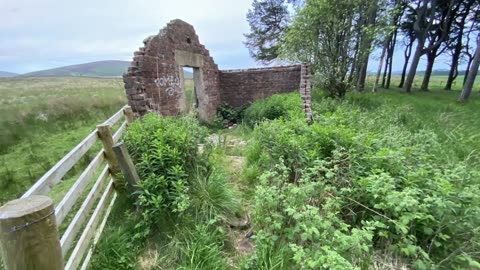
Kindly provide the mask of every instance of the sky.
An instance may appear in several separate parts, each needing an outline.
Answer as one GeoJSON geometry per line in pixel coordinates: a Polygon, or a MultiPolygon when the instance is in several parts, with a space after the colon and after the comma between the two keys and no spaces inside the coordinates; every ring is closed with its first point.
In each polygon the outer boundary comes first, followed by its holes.
{"type": "Polygon", "coordinates": [[[143,45],[143,40],[148,36],[156,34],[171,20],[179,18],[193,25],[201,41],[207,48],[221,69],[233,69],[257,66],[255,61],[250,58],[248,51],[243,44],[244,38],[243,34],[248,32],[249,27],[245,16],[252,3],[248,0],[107,0],[0,0],[0,70],[19,73],[23,73],[62,66],[104,60],[132,60],[133,52],[143,45]]]}
{"type": "MultiPolygon", "coordinates": [[[[221,69],[231,69],[255,67],[259,65],[249,55],[248,50],[243,43],[245,39],[243,35],[249,31],[246,14],[251,5],[251,0],[75,0],[0,0],[0,70],[18,73],[23,73],[69,65],[105,60],[132,60],[133,52],[143,45],[143,41],[146,37],[156,34],[171,20],[179,18],[193,25],[200,39],[221,69]]],[[[401,70],[403,63],[403,49],[396,49],[393,71],[401,70]]],[[[376,71],[380,53],[377,49],[372,55],[368,71],[376,71]]],[[[438,59],[435,69],[447,69],[446,59],[438,59]]],[[[424,69],[425,61],[421,60],[419,71],[424,69]]]]}

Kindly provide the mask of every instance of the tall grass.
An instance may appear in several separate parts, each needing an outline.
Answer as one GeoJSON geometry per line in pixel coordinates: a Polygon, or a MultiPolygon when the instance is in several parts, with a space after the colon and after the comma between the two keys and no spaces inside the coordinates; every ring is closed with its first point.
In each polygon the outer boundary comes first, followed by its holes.
{"type": "MultiPolygon", "coordinates": [[[[247,152],[249,187],[254,191],[252,217],[254,224],[256,249],[247,261],[250,269],[271,268],[273,264],[279,269],[302,269],[310,267],[322,269],[342,269],[367,268],[370,264],[379,265],[377,253],[393,252],[384,261],[402,261],[405,267],[420,269],[459,269],[480,267],[478,252],[479,244],[480,208],[478,192],[479,183],[480,145],[477,139],[480,129],[479,94],[474,95],[467,105],[456,102],[454,92],[435,91],[406,94],[400,90],[383,90],[377,93],[349,93],[344,101],[315,97],[313,108],[315,124],[307,125],[302,118],[285,119],[281,116],[274,120],[264,121],[255,127],[247,152]]],[[[259,114],[266,110],[252,105],[259,114]]]]}
{"type": "MultiPolygon", "coordinates": [[[[1,116],[0,125],[0,203],[16,197],[22,193],[37,179],[51,167],[99,124],[107,119],[116,111],[126,104],[122,81],[118,79],[78,78],[2,78],[0,82],[0,112],[1,116]]],[[[88,163],[90,157],[86,156],[82,162],[84,164],[88,163]]],[[[75,175],[75,170],[70,174],[75,175]]]]}
{"type": "Polygon", "coordinates": [[[198,121],[190,116],[175,118],[163,118],[154,114],[148,114],[128,127],[124,139],[141,179],[133,197],[134,211],[131,204],[129,213],[115,211],[114,216],[120,217],[112,220],[94,253],[92,269],[113,269],[223,269],[227,267],[226,255],[229,251],[226,244],[228,241],[226,233],[228,229],[226,221],[241,210],[239,197],[220,166],[215,162],[219,159],[212,157],[213,146],[206,142],[206,128],[200,127],[198,121]],[[127,238],[132,240],[127,249],[119,247],[127,238]],[[198,148],[199,143],[206,143],[200,152],[198,148]]]}

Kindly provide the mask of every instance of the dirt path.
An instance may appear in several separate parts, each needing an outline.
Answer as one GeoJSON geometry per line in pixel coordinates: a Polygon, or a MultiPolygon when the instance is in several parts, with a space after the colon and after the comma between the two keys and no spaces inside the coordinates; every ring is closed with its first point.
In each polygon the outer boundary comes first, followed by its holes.
{"type": "MultiPolygon", "coordinates": [[[[246,165],[246,159],[244,155],[247,142],[242,138],[229,130],[228,132],[221,134],[211,134],[208,139],[212,144],[222,148],[224,154],[223,161],[224,167],[228,174],[228,179],[231,184],[235,186],[236,190],[241,192],[247,189],[241,182],[242,172],[246,165]]],[[[242,216],[233,218],[227,222],[230,226],[229,235],[230,240],[236,252],[237,256],[231,259],[231,264],[239,258],[251,252],[254,247],[254,243],[251,237],[253,233],[251,228],[249,211],[244,203],[245,208],[242,216]]]]}

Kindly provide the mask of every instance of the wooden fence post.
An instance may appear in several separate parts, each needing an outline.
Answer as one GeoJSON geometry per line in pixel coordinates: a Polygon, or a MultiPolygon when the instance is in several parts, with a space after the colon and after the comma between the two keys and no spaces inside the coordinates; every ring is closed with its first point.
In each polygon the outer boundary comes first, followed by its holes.
{"type": "Polygon", "coordinates": [[[127,124],[129,124],[133,122],[134,120],[133,112],[131,107],[129,106],[125,106],[124,111],[124,112],[126,118],[127,124]]]}
{"type": "Polygon", "coordinates": [[[7,270],[33,269],[44,270],[63,270],[64,266],[58,231],[56,225],[56,219],[52,200],[45,196],[34,195],[11,201],[7,203],[0,208],[0,248],[2,257],[7,270]]]}
{"type": "Polygon", "coordinates": [[[113,148],[120,167],[125,179],[127,183],[127,188],[131,195],[136,189],[136,186],[140,180],[138,174],[125,145],[121,142],[114,145],[113,148]]]}
{"type": "Polygon", "coordinates": [[[108,124],[97,125],[98,135],[102,143],[105,155],[114,184],[116,191],[120,191],[124,189],[124,185],[121,181],[117,175],[121,172],[116,158],[112,148],[114,143],[111,128],[108,124]]]}

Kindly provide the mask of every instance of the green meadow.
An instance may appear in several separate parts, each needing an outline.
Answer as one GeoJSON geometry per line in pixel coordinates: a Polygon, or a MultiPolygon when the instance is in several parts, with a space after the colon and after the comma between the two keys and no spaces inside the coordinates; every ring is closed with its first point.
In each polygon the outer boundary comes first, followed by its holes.
{"type": "MultiPolygon", "coordinates": [[[[0,85],[0,145],[0,201],[4,202],[19,196],[24,192],[42,175],[75,146],[99,124],[104,121],[126,104],[122,79],[82,78],[64,77],[66,78],[0,78],[0,85]]],[[[89,164],[88,156],[82,161],[82,165],[89,164]]],[[[69,175],[73,175],[77,172],[73,170],[69,175]]]]}
{"type": "MultiPolygon", "coordinates": [[[[395,87],[399,78],[393,77],[392,89],[361,93],[349,92],[343,101],[325,98],[321,89],[315,89],[312,96],[313,124],[305,124],[298,93],[283,94],[257,101],[241,112],[229,107],[221,110],[230,113],[218,117],[210,127],[200,125],[192,113],[194,106],[193,81],[186,80],[187,115],[174,119],[148,116],[145,121],[137,121],[128,128],[124,138],[142,180],[136,197],[119,196],[92,258],[90,269],[333,269],[474,269],[479,266],[480,236],[478,232],[480,211],[479,183],[480,171],[480,94],[478,84],[467,103],[457,102],[460,86],[451,91],[443,91],[444,77],[432,77],[431,91],[406,93],[395,87]],[[225,123],[238,123],[232,129],[223,129],[225,123]]],[[[91,131],[126,103],[122,81],[118,79],[83,78],[0,78],[1,105],[0,198],[2,203],[19,196],[91,131]]],[[[57,202],[100,147],[96,145],[49,195],[57,202]]],[[[421,78],[416,78],[417,87],[421,84],[421,78]]]]}

